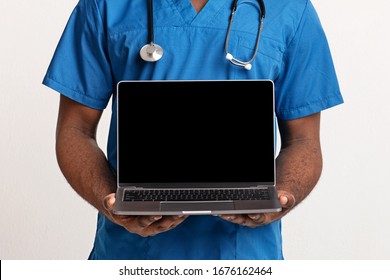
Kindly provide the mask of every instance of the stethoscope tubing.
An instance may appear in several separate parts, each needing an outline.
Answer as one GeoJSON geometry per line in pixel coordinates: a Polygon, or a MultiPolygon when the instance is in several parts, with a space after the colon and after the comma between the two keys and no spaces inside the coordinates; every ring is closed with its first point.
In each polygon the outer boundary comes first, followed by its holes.
{"type": "Polygon", "coordinates": [[[163,55],[163,51],[162,47],[154,43],[154,29],[153,4],[153,0],[148,0],[148,41],[149,43],[143,46],[140,50],[140,55],[143,60],[149,62],[155,62],[159,60],[160,60],[163,55]]]}
{"type": "Polygon", "coordinates": [[[250,70],[252,66],[251,65],[251,64],[254,60],[256,57],[260,42],[261,34],[263,26],[263,22],[265,15],[265,6],[263,0],[258,0],[258,1],[260,8],[259,26],[258,31],[255,47],[251,59],[247,61],[242,61],[233,57],[234,56],[229,53],[229,41],[235,13],[236,13],[238,0],[234,0],[232,6],[232,10],[229,23],[227,34],[225,41],[225,47],[226,59],[230,61],[231,63],[235,65],[244,67],[245,69],[250,70]]]}
{"type": "MultiPolygon", "coordinates": [[[[232,9],[225,41],[225,49],[226,57],[232,64],[237,66],[241,66],[248,70],[252,68],[251,64],[256,57],[258,51],[262,29],[263,29],[263,21],[265,17],[265,6],[263,0],[258,0],[260,8],[259,26],[257,36],[256,43],[252,57],[247,61],[242,61],[233,57],[229,52],[229,42],[230,36],[235,14],[237,9],[238,4],[238,0],[234,0],[232,5],[232,9]]],[[[150,62],[156,62],[162,57],[163,53],[163,49],[158,45],[154,43],[154,33],[153,0],[148,0],[148,44],[142,47],[140,51],[140,55],[143,60],[150,62]]]]}

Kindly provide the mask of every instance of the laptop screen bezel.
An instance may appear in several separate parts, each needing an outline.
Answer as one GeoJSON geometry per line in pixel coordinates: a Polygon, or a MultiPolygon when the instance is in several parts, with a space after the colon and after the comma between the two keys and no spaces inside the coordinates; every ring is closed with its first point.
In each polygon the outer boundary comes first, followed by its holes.
{"type": "Polygon", "coordinates": [[[276,140],[275,137],[275,116],[274,85],[272,80],[150,80],[146,81],[138,80],[125,80],[118,82],[117,87],[116,101],[117,125],[117,174],[118,186],[132,186],[173,187],[193,186],[204,187],[217,187],[221,186],[228,187],[260,185],[274,185],[276,176],[275,153],[276,140]],[[210,87],[223,91],[232,89],[233,83],[235,83],[233,89],[237,89],[237,85],[244,92],[248,90],[259,91],[266,89],[272,93],[272,117],[269,118],[272,123],[272,139],[273,145],[268,148],[272,150],[273,158],[273,174],[266,180],[252,180],[258,178],[251,178],[231,181],[231,180],[190,180],[175,180],[173,177],[172,180],[149,180],[129,179],[129,176],[122,176],[125,172],[121,168],[121,161],[119,157],[120,151],[120,139],[119,135],[120,131],[120,103],[121,95],[134,89],[139,86],[143,87],[147,83],[160,92],[164,92],[164,87],[170,84],[176,84],[185,85],[189,91],[193,90],[192,84],[202,85],[205,91],[210,91],[210,87]]]}

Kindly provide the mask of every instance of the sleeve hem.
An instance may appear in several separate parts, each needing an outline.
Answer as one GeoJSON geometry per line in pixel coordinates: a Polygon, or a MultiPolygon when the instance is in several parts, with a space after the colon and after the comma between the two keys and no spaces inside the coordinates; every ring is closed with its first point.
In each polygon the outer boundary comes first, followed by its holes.
{"type": "Polygon", "coordinates": [[[91,98],[87,96],[82,93],[78,92],[63,85],[52,79],[47,76],[46,75],[42,83],[42,84],[50,88],[71,99],[81,104],[94,109],[99,110],[104,110],[107,106],[109,99],[108,100],[102,99],[99,100],[91,98]]]}
{"type": "Polygon", "coordinates": [[[344,103],[343,99],[340,94],[335,96],[331,97],[317,102],[309,105],[282,111],[281,112],[277,112],[277,116],[279,119],[286,120],[291,120],[304,117],[330,108],[344,103]]]}

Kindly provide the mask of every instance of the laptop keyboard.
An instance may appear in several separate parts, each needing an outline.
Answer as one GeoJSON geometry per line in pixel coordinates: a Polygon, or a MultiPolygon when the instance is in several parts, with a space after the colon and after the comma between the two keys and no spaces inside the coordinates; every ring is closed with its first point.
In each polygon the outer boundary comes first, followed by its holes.
{"type": "Polygon", "coordinates": [[[269,200],[270,198],[269,190],[266,188],[250,188],[246,189],[176,189],[146,190],[148,189],[138,190],[125,190],[124,197],[124,201],[215,201],[238,200],[269,200]]]}

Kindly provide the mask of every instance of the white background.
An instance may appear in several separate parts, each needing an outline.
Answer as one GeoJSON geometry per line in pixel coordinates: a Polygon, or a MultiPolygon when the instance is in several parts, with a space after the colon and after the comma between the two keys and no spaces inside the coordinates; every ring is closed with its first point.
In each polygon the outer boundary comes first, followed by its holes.
{"type": "MultiPolygon", "coordinates": [[[[390,44],[389,19],[390,3],[386,0],[359,1],[345,0],[313,1],[327,34],[345,103],[322,113],[322,140],[324,159],[324,171],[319,183],[309,198],[283,219],[284,256],[288,260],[365,260],[390,259],[390,207],[388,203],[390,196],[389,172],[390,144],[390,94],[389,90],[390,72],[390,44]]],[[[92,246],[95,229],[96,211],[84,201],[70,188],[60,172],[54,155],[54,138],[59,95],[41,84],[44,75],[67,20],[77,0],[0,0],[0,123],[0,259],[53,259],[57,260],[86,259],[92,246]]],[[[99,144],[105,150],[109,111],[104,114],[99,131],[99,144]]]]}

